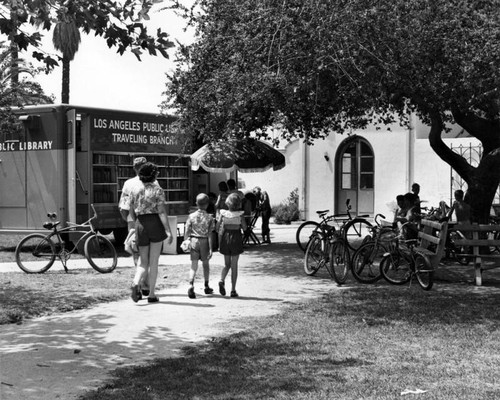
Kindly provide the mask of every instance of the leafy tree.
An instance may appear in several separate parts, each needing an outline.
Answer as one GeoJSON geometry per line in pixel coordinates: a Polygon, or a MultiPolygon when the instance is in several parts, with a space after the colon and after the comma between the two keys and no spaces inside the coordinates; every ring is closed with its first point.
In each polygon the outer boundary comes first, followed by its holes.
{"type": "Polygon", "coordinates": [[[352,128],[364,128],[370,123],[382,125],[398,121],[407,125],[410,113],[414,113],[430,126],[429,142],[432,149],[468,183],[468,195],[474,221],[486,221],[500,179],[500,0],[380,0],[373,2],[362,0],[285,0],[278,2],[270,0],[198,0],[199,15],[185,10],[197,28],[198,40],[193,45],[181,48],[178,57],[179,65],[167,86],[168,99],[162,107],[174,107],[179,111],[181,128],[206,142],[230,135],[247,135],[253,131],[262,137],[266,136],[264,127],[281,125],[284,139],[301,138],[308,144],[333,132],[342,133],[352,128]],[[457,123],[482,142],[484,153],[480,163],[476,168],[446,146],[441,137],[450,123],[457,123]]]}
{"type": "MultiPolygon", "coordinates": [[[[150,19],[148,13],[155,3],[160,3],[160,0],[126,0],[122,2],[93,0],[0,0],[0,34],[6,35],[10,42],[11,64],[9,76],[12,83],[12,89],[16,89],[19,75],[18,52],[32,50],[32,57],[44,63],[47,73],[58,65],[58,57],[48,53],[41,47],[42,32],[51,30],[55,23],[53,38],[55,48],[62,52],[63,73],[62,102],[69,103],[69,63],[73,58],[78,49],[80,30],[87,34],[91,32],[105,39],[109,47],[116,47],[118,53],[122,54],[129,49],[140,60],[144,50],[153,56],[159,53],[168,59],[167,49],[173,46],[166,33],[158,29],[155,36],[149,35],[146,27],[141,21],[150,19]]],[[[41,88],[33,82],[25,82],[22,87],[26,90],[30,88],[35,96],[41,92],[41,88]]],[[[11,105],[17,102],[24,102],[23,98],[11,98],[17,96],[12,93],[9,97],[5,97],[3,103],[11,105]]],[[[5,129],[14,116],[10,115],[2,120],[5,129]]]]}
{"type": "Polygon", "coordinates": [[[36,59],[45,63],[46,68],[50,70],[58,65],[56,57],[44,51],[41,47],[42,32],[50,30],[54,23],[69,22],[86,34],[92,32],[105,39],[109,47],[116,47],[118,53],[122,54],[129,49],[139,60],[144,50],[153,55],[160,54],[168,58],[167,49],[173,46],[166,33],[158,29],[155,36],[149,35],[146,27],[141,21],[150,19],[148,13],[155,3],[160,3],[160,0],[126,0],[122,2],[93,0],[0,0],[0,33],[5,34],[22,50],[34,49],[32,56],[36,59]]]}

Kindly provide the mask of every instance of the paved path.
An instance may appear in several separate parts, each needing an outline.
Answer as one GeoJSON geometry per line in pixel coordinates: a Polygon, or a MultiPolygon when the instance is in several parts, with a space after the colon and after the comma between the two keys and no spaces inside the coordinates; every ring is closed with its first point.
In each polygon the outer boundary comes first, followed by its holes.
{"type": "MultiPolygon", "coordinates": [[[[188,299],[185,286],[159,291],[160,303],[150,305],[144,301],[135,304],[130,299],[104,304],[91,309],[36,319],[19,325],[0,326],[1,382],[0,399],[73,399],[84,391],[98,386],[109,376],[109,372],[121,366],[146,362],[158,357],[171,357],[180,354],[180,349],[188,344],[205,340],[212,337],[245,329],[244,318],[275,314],[284,304],[319,295],[336,287],[324,274],[317,278],[306,277],[302,270],[302,254],[293,243],[295,230],[291,226],[273,229],[273,245],[253,246],[241,257],[238,285],[239,298],[231,298],[218,295],[205,296],[197,286],[198,299],[194,300],[188,299]]],[[[161,264],[189,263],[188,255],[161,256],[161,264]]],[[[218,274],[223,265],[223,257],[217,253],[212,260],[212,272],[218,274]]]]}

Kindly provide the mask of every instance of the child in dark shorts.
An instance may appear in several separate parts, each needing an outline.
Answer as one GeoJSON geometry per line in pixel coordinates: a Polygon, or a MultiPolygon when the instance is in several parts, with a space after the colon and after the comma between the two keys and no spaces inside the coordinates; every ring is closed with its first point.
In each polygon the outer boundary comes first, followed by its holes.
{"type": "Polygon", "coordinates": [[[213,289],[209,287],[209,261],[212,256],[213,236],[213,232],[215,228],[215,221],[213,216],[206,211],[209,204],[209,197],[203,193],[197,196],[196,201],[198,210],[190,214],[186,222],[184,240],[190,240],[190,249],[191,267],[189,275],[189,282],[190,286],[188,290],[188,298],[196,298],[194,287],[194,281],[198,266],[198,261],[201,260],[203,268],[205,289],[204,290],[205,294],[213,294],[213,289]]]}
{"type": "Polygon", "coordinates": [[[225,266],[222,271],[219,286],[220,295],[226,295],[225,284],[225,279],[230,269],[231,271],[231,283],[232,281],[231,297],[238,297],[236,290],[236,285],[238,274],[238,264],[239,256],[243,251],[243,238],[242,231],[247,229],[246,221],[243,215],[244,212],[240,210],[241,206],[241,199],[236,193],[232,193],[228,197],[226,201],[229,210],[220,210],[220,218],[217,222],[217,226],[216,230],[221,233],[220,247],[219,252],[224,255],[225,266]]]}

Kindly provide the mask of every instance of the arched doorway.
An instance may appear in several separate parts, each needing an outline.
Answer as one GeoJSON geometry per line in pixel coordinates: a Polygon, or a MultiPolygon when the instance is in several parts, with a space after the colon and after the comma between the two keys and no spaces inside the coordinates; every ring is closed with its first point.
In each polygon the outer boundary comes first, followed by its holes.
{"type": "Polygon", "coordinates": [[[353,214],[363,215],[366,214],[373,216],[374,210],[374,156],[372,148],[368,141],[359,136],[355,135],[348,138],[342,142],[337,151],[335,163],[336,177],[336,200],[335,205],[336,213],[344,213],[346,200],[350,199],[353,214]]]}

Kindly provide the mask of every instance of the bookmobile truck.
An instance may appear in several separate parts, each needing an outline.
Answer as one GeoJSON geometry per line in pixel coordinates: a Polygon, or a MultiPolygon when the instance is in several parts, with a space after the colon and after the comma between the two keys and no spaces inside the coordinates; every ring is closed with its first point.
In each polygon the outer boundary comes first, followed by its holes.
{"type": "Polygon", "coordinates": [[[19,133],[12,137],[0,131],[0,233],[29,233],[43,230],[42,225],[47,219],[47,212],[56,212],[63,227],[66,221],[83,223],[93,215],[91,204],[95,207],[98,217],[93,225],[103,234],[113,233],[117,243],[122,243],[127,233],[126,224],[119,213],[118,204],[124,182],[135,175],[132,165],[133,158],[142,155],[159,166],[158,182],[165,191],[168,215],[176,219],[170,221],[177,229],[177,223],[184,223],[193,201],[193,194],[208,189],[208,174],[191,172],[189,155],[181,154],[182,146],[173,137],[170,127],[176,117],[153,114],[65,105],[43,105],[25,107],[15,111],[22,125],[19,133]]]}

